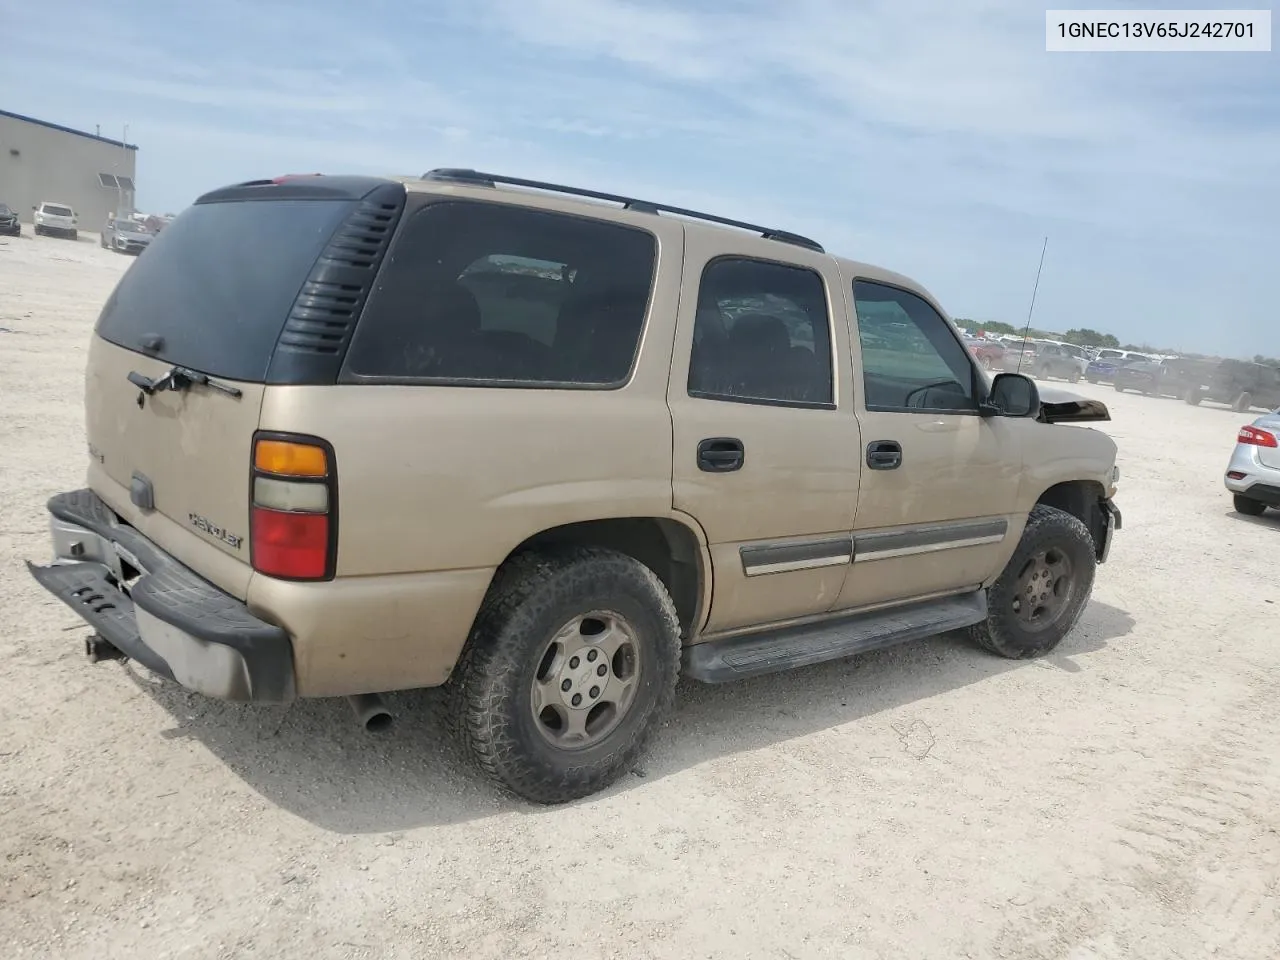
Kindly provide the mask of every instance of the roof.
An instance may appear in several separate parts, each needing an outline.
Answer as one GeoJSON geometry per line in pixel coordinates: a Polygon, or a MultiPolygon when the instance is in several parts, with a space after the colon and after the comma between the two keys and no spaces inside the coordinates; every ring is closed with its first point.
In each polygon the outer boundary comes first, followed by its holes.
{"type": "Polygon", "coordinates": [[[34,124],[61,132],[82,137],[114,146],[136,151],[138,147],[132,144],[127,144],[120,141],[57,124],[4,110],[0,110],[0,116],[34,124]]]}

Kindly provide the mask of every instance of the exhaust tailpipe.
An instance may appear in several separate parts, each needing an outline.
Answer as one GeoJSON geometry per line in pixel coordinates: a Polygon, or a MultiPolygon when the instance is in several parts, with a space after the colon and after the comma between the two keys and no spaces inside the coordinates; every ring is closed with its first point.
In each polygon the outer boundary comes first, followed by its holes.
{"type": "Polygon", "coordinates": [[[365,693],[346,697],[355,714],[358,723],[367,733],[378,733],[386,730],[392,725],[393,719],[392,715],[386,707],[381,697],[375,693],[365,693]]]}

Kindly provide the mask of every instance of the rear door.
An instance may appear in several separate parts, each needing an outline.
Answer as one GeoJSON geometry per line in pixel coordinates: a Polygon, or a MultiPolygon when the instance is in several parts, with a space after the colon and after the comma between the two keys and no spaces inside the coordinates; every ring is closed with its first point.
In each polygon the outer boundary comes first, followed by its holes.
{"type": "Polygon", "coordinates": [[[860,457],[859,427],[852,410],[845,322],[837,274],[829,259],[818,253],[757,238],[690,229],[686,241],[686,257],[668,395],[674,430],[673,506],[697,519],[707,533],[714,571],[714,589],[707,632],[716,632],[824,613],[836,602],[851,556],[850,531],[857,499],[860,457]]]}
{"type": "Polygon", "coordinates": [[[117,512],[163,548],[224,589],[243,598],[250,577],[248,536],[251,445],[277,340],[319,255],[356,202],[350,199],[262,200],[198,203],[180,215],[130,267],[102,310],[90,351],[86,380],[86,423],[90,457],[89,485],[117,512]],[[162,380],[177,364],[213,379],[213,384],[147,393],[139,385],[162,380]]]}
{"type": "Polygon", "coordinates": [[[999,567],[1008,539],[1020,535],[1023,520],[1013,512],[1021,476],[1021,420],[978,416],[977,402],[984,385],[970,357],[940,313],[920,294],[894,285],[850,276],[846,279],[854,300],[859,347],[854,350],[860,384],[858,412],[868,468],[863,471],[854,526],[855,560],[839,598],[840,608],[854,608],[976,588],[999,567]]]}

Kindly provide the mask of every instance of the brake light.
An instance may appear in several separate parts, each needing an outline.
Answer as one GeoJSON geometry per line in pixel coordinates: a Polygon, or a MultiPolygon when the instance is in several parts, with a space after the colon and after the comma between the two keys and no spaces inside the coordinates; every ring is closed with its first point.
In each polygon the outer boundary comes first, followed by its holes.
{"type": "Polygon", "coordinates": [[[336,518],[337,494],[335,465],[332,447],[317,438],[269,435],[254,438],[250,530],[251,564],[256,571],[272,577],[295,580],[325,580],[333,577],[336,563],[336,518]]]}
{"type": "Polygon", "coordinates": [[[1279,444],[1276,435],[1268,431],[1252,426],[1243,426],[1238,435],[1238,443],[1270,448],[1277,448],[1279,444]]]}

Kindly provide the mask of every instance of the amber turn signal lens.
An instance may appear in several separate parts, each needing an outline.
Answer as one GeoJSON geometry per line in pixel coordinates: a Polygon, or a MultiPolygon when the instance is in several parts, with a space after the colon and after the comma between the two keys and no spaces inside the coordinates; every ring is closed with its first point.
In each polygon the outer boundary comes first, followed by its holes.
{"type": "Polygon", "coordinates": [[[259,471],[282,476],[299,477],[323,477],[329,474],[325,449],[317,446],[293,442],[274,440],[260,440],[256,444],[254,462],[259,471]]]}

